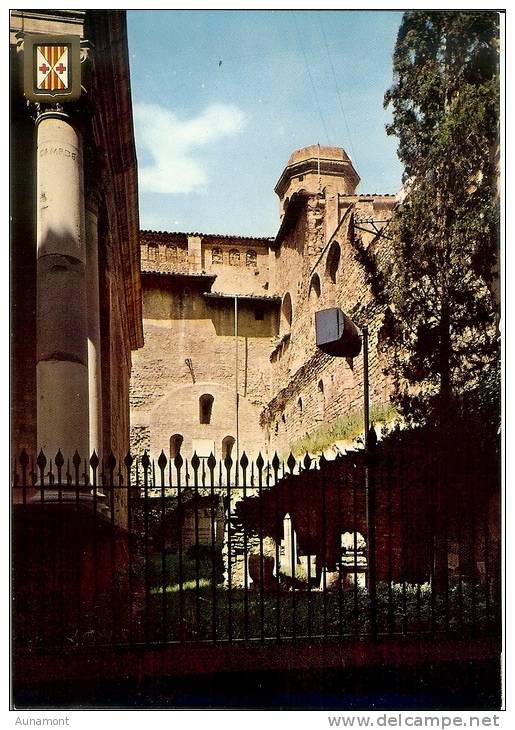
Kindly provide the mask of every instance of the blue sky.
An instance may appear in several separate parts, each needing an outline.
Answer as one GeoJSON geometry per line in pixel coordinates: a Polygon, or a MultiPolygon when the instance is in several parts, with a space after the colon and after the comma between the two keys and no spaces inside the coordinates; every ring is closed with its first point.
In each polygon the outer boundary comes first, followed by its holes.
{"type": "Polygon", "coordinates": [[[361,177],[360,193],[396,193],[400,185],[402,170],[396,155],[397,142],[384,131],[390,113],[383,111],[383,94],[392,82],[392,54],[402,13],[391,11],[155,11],[128,11],[129,47],[140,186],[140,223],[142,228],[233,234],[274,236],[279,225],[278,202],[273,189],[292,151],[313,143],[344,146],[361,177]]]}

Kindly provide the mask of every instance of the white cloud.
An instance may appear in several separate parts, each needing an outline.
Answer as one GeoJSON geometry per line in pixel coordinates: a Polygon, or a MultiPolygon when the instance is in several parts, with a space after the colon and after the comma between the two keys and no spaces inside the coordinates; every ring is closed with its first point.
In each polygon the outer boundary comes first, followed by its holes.
{"type": "Polygon", "coordinates": [[[163,107],[152,104],[135,104],[134,113],[137,144],[140,150],[153,159],[152,163],[139,168],[139,188],[144,192],[175,194],[180,193],[189,193],[206,184],[208,176],[202,155],[195,156],[197,149],[215,142],[221,138],[239,133],[243,129],[245,122],[245,114],[235,106],[220,104],[209,106],[198,116],[188,120],[179,120],[175,114],[163,107]]]}

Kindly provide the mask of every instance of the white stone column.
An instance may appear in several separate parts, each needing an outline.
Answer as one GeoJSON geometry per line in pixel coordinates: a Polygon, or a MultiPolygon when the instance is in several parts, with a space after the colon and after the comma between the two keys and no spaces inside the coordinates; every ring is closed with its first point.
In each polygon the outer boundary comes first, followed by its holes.
{"type": "Polygon", "coordinates": [[[284,549],[283,560],[280,567],[282,572],[287,575],[292,576],[294,571],[294,567],[297,563],[297,544],[296,535],[292,525],[292,521],[288,512],[283,519],[283,527],[284,537],[283,541],[284,549]]]}
{"type": "Polygon", "coordinates": [[[64,113],[48,112],[38,117],[37,147],[37,449],[42,448],[48,459],[53,458],[60,447],[65,461],[77,450],[83,459],[89,457],[89,399],[86,299],[86,260],[82,138],[64,113]]]}
{"type": "Polygon", "coordinates": [[[86,197],[85,216],[86,246],[86,275],[87,297],[87,334],[88,356],[89,410],[89,446],[90,452],[96,451],[101,459],[102,441],[102,395],[101,362],[100,317],[99,284],[98,255],[98,199],[95,192],[91,191],[86,197]]]}

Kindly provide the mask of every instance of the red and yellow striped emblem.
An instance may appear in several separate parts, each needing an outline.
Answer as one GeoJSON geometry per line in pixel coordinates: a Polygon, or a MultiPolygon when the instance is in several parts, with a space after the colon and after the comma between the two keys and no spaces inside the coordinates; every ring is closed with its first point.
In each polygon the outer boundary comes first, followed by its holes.
{"type": "Polygon", "coordinates": [[[38,45],[36,48],[35,60],[36,58],[36,87],[38,90],[55,91],[62,91],[68,89],[70,76],[69,73],[69,49],[67,45],[38,45]]]}

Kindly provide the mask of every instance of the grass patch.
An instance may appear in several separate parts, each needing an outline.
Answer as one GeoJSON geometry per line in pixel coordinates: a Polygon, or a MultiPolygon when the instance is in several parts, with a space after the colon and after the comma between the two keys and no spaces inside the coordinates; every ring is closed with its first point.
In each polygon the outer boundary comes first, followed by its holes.
{"type": "Polygon", "coordinates": [[[133,576],[142,585],[147,584],[151,586],[151,593],[160,593],[164,584],[166,592],[178,592],[180,583],[184,590],[196,589],[197,583],[201,587],[207,587],[211,585],[214,578],[215,584],[223,583],[224,566],[221,550],[215,548],[214,553],[209,546],[192,547],[184,551],[181,560],[177,552],[164,555],[164,565],[160,554],[151,555],[146,566],[144,559],[133,563],[133,576]]]}
{"type": "Polygon", "coordinates": [[[117,604],[111,591],[99,594],[93,603],[82,606],[78,615],[74,605],[62,616],[58,605],[52,607],[47,596],[45,609],[27,625],[25,617],[16,628],[19,645],[63,646],[173,641],[180,642],[278,639],[368,637],[372,629],[374,616],[378,633],[384,635],[455,633],[462,635],[487,634],[498,632],[500,625],[500,608],[495,587],[465,581],[451,584],[446,596],[433,595],[428,584],[417,585],[381,582],[377,586],[374,614],[370,594],[363,588],[334,586],[325,593],[316,589],[290,590],[282,584],[267,592],[251,587],[246,591],[240,587],[229,589],[204,577],[199,578],[198,584],[190,578],[180,583],[170,583],[161,588],[157,585],[139,586],[132,596],[127,593],[119,596],[117,604]]]}
{"type": "MultiPolygon", "coordinates": [[[[372,605],[366,589],[335,590],[324,593],[320,591],[273,591],[262,594],[258,591],[249,590],[246,595],[240,587],[229,591],[222,586],[201,587],[187,590],[184,584],[182,597],[176,589],[166,594],[166,632],[168,640],[200,640],[204,641],[238,639],[313,637],[366,636],[371,632],[372,605]]],[[[376,616],[378,632],[382,634],[426,633],[433,631],[465,632],[475,630],[481,632],[491,630],[495,622],[495,613],[488,604],[487,592],[484,586],[470,584],[450,587],[448,597],[432,596],[428,584],[421,586],[379,583],[377,587],[376,616]]],[[[139,631],[146,627],[157,641],[163,629],[162,596],[154,594],[139,615],[139,631]]]]}
{"type": "MultiPolygon", "coordinates": [[[[363,433],[363,410],[350,412],[327,424],[323,424],[319,428],[291,444],[291,450],[294,456],[301,456],[307,452],[313,454],[318,454],[331,446],[337,441],[347,440],[351,441],[363,433]]],[[[398,413],[393,403],[383,405],[372,405],[370,409],[370,423],[389,423],[398,418],[398,413]]]]}
{"type": "MultiPolygon", "coordinates": [[[[196,590],[197,586],[197,581],[193,579],[182,582],[182,584],[177,583],[165,586],[165,593],[177,593],[181,590],[196,590]]],[[[210,588],[212,584],[207,578],[199,578],[198,583],[198,589],[206,588],[210,588]]],[[[161,595],[163,591],[162,587],[156,587],[151,589],[151,594],[154,595],[158,594],[161,595]]]]}

